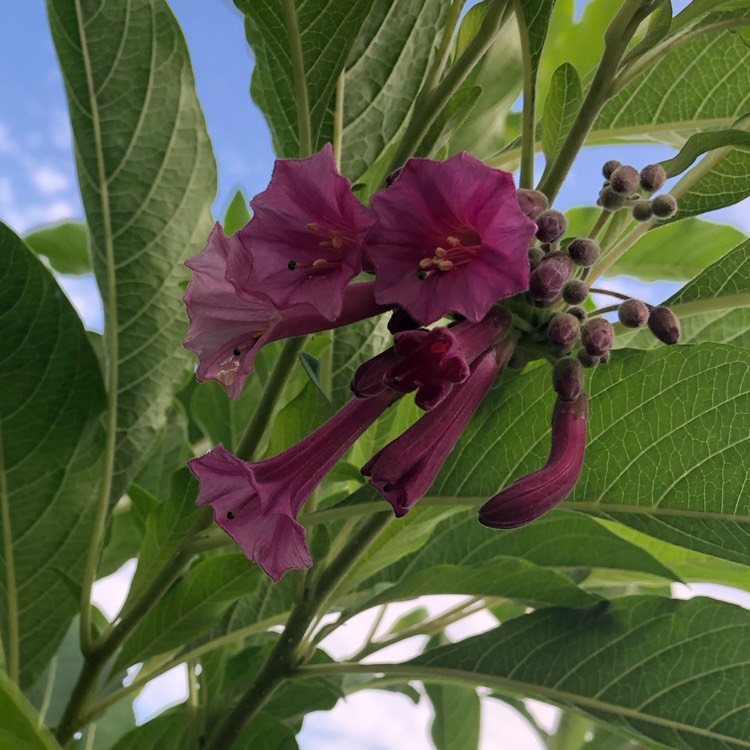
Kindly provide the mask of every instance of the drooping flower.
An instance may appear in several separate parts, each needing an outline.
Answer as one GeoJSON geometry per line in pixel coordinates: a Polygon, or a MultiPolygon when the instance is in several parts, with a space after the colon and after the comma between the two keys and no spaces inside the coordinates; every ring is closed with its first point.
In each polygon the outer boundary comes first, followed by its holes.
{"type": "Polygon", "coordinates": [[[527,524],[550,510],[564,500],[573,489],[581,473],[585,451],[588,408],[587,396],[582,392],[575,401],[568,401],[558,398],[553,412],[551,449],[548,460],[542,468],[523,477],[493,497],[479,509],[479,522],[491,528],[504,529],[514,528],[527,524]]]}
{"type": "Polygon", "coordinates": [[[529,282],[528,246],[538,227],[520,208],[511,174],[489,167],[463,151],[441,163],[425,159],[409,159],[395,182],[371,197],[378,222],[367,239],[367,253],[376,270],[376,298],[379,302],[399,304],[423,326],[432,323],[450,311],[456,311],[475,323],[486,315],[496,300],[526,290],[529,282]]]}
{"type": "Polygon", "coordinates": [[[237,235],[226,237],[218,223],[211,234],[205,250],[185,263],[193,270],[193,277],[184,296],[190,323],[184,344],[199,356],[198,381],[216,380],[223,386],[231,398],[239,398],[247,375],[253,370],[253,360],[262,346],[270,342],[290,337],[309,334],[348,324],[384,312],[387,308],[374,303],[374,282],[348,285],[344,293],[342,310],[335,322],[325,318],[309,305],[297,305],[282,310],[248,282],[245,286],[237,286],[227,278],[227,265],[246,255],[237,235]]]}
{"type": "Polygon", "coordinates": [[[305,530],[297,520],[299,511],[315,488],[357,438],[373,423],[396,398],[395,394],[384,394],[376,398],[351,401],[329,420],[300,442],[272,458],[250,463],[240,460],[219,445],[208,453],[188,462],[189,467],[201,484],[197,504],[212,506],[215,521],[238,545],[250,560],[256,561],[275,582],[290,568],[309,568],[312,563],[306,540],[305,530]]]}
{"type": "Polygon", "coordinates": [[[425,414],[405,432],[378,452],[362,468],[362,475],[370,477],[370,482],[392,506],[397,517],[404,516],[427,491],[483,398],[512,353],[513,345],[507,338],[497,349],[493,348],[480,355],[472,365],[470,377],[463,384],[455,386],[447,397],[435,408],[425,414]]]}
{"type": "MultiPolygon", "coordinates": [[[[371,212],[353,196],[350,181],[338,173],[331,145],[327,143],[318,153],[306,159],[277,159],[269,187],[252,200],[253,218],[237,235],[252,259],[252,274],[256,282],[261,283],[265,294],[280,308],[299,304],[311,304],[320,314],[331,320],[337,318],[342,311],[344,290],[348,283],[362,269],[363,239],[375,220],[371,212]]],[[[245,269],[240,269],[240,278],[247,273],[245,269]]]]}

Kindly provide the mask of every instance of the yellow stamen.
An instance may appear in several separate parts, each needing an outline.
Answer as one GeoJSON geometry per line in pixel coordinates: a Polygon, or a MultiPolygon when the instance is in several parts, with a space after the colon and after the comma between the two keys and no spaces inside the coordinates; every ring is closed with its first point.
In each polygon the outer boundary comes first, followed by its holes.
{"type": "Polygon", "coordinates": [[[419,263],[419,269],[427,269],[432,267],[435,263],[434,259],[430,258],[422,258],[419,263]]]}
{"type": "Polygon", "coordinates": [[[333,244],[331,241],[322,241],[318,243],[320,248],[329,249],[335,246],[333,244]]]}
{"type": "Polygon", "coordinates": [[[322,267],[328,265],[328,261],[327,260],[323,258],[319,258],[314,261],[312,265],[313,268],[317,268],[322,267]]]}
{"type": "Polygon", "coordinates": [[[447,250],[441,247],[437,247],[435,251],[435,257],[439,259],[445,258],[447,256],[448,252],[447,250]]]}
{"type": "Polygon", "coordinates": [[[311,222],[307,224],[307,228],[311,230],[312,231],[316,231],[319,229],[319,225],[315,222],[311,222]]]}
{"type": "Polygon", "coordinates": [[[438,270],[443,271],[450,271],[454,266],[453,262],[449,260],[442,260],[437,263],[438,270]]]}
{"type": "Polygon", "coordinates": [[[340,235],[337,233],[332,232],[332,241],[331,243],[334,249],[339,249],[343,246],[343,241],[340,235]]]}
{"type": "Polygon", "coordinates": [[[455,247],[461,244],[459,239],[457,237],[453,236],[448,236],[446,240],[448,245],[452,246],[450,247],[455,247]]]}

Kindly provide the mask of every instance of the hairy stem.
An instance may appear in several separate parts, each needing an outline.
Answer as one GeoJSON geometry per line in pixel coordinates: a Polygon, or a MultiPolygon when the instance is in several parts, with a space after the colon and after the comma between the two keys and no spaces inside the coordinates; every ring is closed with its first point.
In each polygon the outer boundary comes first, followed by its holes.
{"type": "Polygon", "coordinates": [[[679,317],[685,317],[712,312],[719,312],[741,308],[750,307],[750,293],[738,293],[738,294],[707,298],[679,304],[670,305],[670,310],[679,317]]]}
{"type": "Polygon", "coordinates": [[[535,92],[536,82],[532,65],[529,36],[524,19],[524,15],[520,0],[513,0],[515,14],[519,30],[523,63],[523,96],[521,158],[520,169],[519,188],[533,189],[534,181],[535,135],[535,92]]]}
{"type": "Polygon", "coordinates": [[[611,216],[611,212],[607,211],[606,209],[602,209],[594,224],[589,232],[588,237],[589,239],[596,240],[611,216]]]}
{"type": "Polygon", "coordinates": [[[304,157],[311,155],[313,150],[311,128],[309,102],[304,63],[296,8],[294,0],[282,0],[282,9],[289,45],[292,65],[298,126],[299,156],[304,157]]]}

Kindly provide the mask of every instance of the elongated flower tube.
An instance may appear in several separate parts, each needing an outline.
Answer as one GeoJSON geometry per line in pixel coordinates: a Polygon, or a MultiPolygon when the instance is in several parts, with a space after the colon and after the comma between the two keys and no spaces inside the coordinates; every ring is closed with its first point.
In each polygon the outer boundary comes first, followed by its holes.
{"type": "Polygon", "coordinates": [[[309,568],[312,564],[304,528],[296,519],[299,511],[315,488],[360,435],[374,422],[397,397],[391,393],[367,400],[353,399],[328,421],[298,443],[272,458],[250,463],[241,460],[219,445],[208,453],[188,461],[189,467],[200,483],[197,505],[211,505],[216,523],[234,540],[250,560],[256,561],[275,582],[290,568],[309,568]]]}
{"type": "Polygon", "coordinates": [[[197,377],[200,382],[211,379],[218,381],[233,399],[239,398],[247,375],[252,372],[254,358],[263,345],[281,339],[313,333],[349,324],[383,312],[389,308],[375,304],[373,282],[349,285],[344,292],[342,311],[333,322],[307,304],[281,309],[252,285],[238,286],[227,278],[227,265],[245,254],[237,235],[226,237],[218,223],[211,234],[205,250],[185,263],[194,273],[184,297],[190,323],[183,345],[196,353],[199,360],[197,377]]]}
{"type": "Polygon", "coordinates": [[[480,355],[471,367],[471,376],[462,384],[454,387],[449,395],[435,408],[428,412],[405,432],[374,455],[361,470],[363,475],[370,477],[370,482],[392,506],[397,517],[403,517],[427,491],[483,398],[512,354],[513,344],[509,339],[480,355]]]}
{"type": "Polygon", "coordinates": [[[491,528],[510,529],[524,525],[536,519],[563,501],[573,489],[581,473],[585,451],[588,408],[587,396],[583,393],[574,401],[568,402],[558,398],[553,412],[551,449],[548,460],[542,468],[523,477],[496,495],[479,509],[479,522],[491,528]]]}

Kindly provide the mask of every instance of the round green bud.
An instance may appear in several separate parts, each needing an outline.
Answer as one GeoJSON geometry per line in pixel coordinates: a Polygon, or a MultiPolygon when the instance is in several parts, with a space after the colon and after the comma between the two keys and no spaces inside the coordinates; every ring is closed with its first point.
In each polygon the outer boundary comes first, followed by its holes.
{"type": "Polygon", "coordinates": [[[648,306],[642,301],[635,299],[629,299],[622,303],[618,309],[618,318],[623,325],[629,328],[638,328],[644,325],[648,320],[650,313],[648,306]]]}
{"type": "Polygon", "coordinates": [[[554,389],[561,400],[568,402],[576,401],[580,396],[583,391],[585,375],[583,365],[579,360],[572,357],[565,357],[560,359],[554,364],[552,377],[554,389]]]}
{"type": "Polygon", "coordinates": [[[619,161],[614,159],[613,160],[609,160],[604,164],[602,169],[602,173],[606,180],[609,180],[613,172],[623,164],[619,161]]]}
{"type": "Polygon", "coordinates": [[[581,332],[581,337],[582,343],[586,351],[591,355],[600,357],[613,346],[615,336],[613,327],[605,318],[595,318],[586,322],[583,326],[581,332]]]}
{"type": "Polygon", "coordinates": [[[645,222],[652,218],[653,214],[653,209],[651,201],[647,200],[640,200],[632,206],[632,214],[634,219],[640,222],[645,222]]]}
{"type": "Polygon", "coordinates": [[[613,190],[612,186],[607,186],[601,190],[597,203],[599,205],[607,211],[615,211],[623,207],[626,201],[626,197],[622,194],[613,190]]]}
{"type": "Polygon", "coordinates": [[[677,212],[677,202],[675,198],[668,194],[662,194],[653,199],[652,203],[653,213],[657,218],[664,219],[672,217],[677,212]]]}
{"type": "Polygon", "coordinates": [[[578,359],[584,367],[589,368],[596,366],[600,362],[600,357],[589,354],[586,350],[583,348],[578,351],[577,356],[578,359]]]}
{"type": "Polygon", "coordinates": [[[553,209],[549,209],[540,214],[536,220],[537,226],[536,236],[542,243],[550,243],[555,241],[561,237],[567,228],[567,220],[563,214],[553,209]]]}
{"type": "Polygon", "coordinates": [[[635,168],[629,165],[621,165],[611,174],[610,181],[610,187],[616,192],[628,196],[636,189],[639,184],[639,174],[635,168]]]}
{"type": "Polygon", "coordinates": [[[554,316],[551,320],[548,327],[548,340],[551,345],[558,350],[564,352],[570,351],[580,332],[580,322],[576,317],[568,313],[561,313],[554,316]]]}
{"type": "Polygon", "coordinates": [[[531,269],[535,269],[545,256],[545,251],[541,247],[537,246],[532,246],[528,252],[531,269]]]}
{"type": "Polygon", "coordinates": [[[587,284],[581,280],[577,279],[573,279],[568,281],[563,289],[562,297],[565,302],[572,305],[576,305],[583,302],[588,296],[589,290],[587,284]]]}
{"type": "Polygon", "coordinates": [[[670,345],[676,344],[679,340],[681,333],[681,328],[679,320],[669,308],[662,306],[658,306],[651,309],[648,321],[648,326],[655,337],[664,343],[670,345]]]}
{"type": "Polygon", "coordinates": [[[650,192],[654,192],[661,189],[664,185],[667,179],[667,175],[663,167],[659,164],[652,164],[645,167],[641,170],[639,178],[641,188],[646,191],[650,192]]]}
{"type": "Polygon", "coordinates": [[[576,238],[567,246],[568,253],[573,262],[582,267],[591,267],[597,262],[601,254],[600,246],[596,241],[588,238],[576,238]]]}
{"type": "Polygon", "coordinates": [[[548,209],[549,205],[547,197],[539,191],[527,189],[517,189],[516,194],[521,211],[532,219],[535,219],[548,209]]]}

